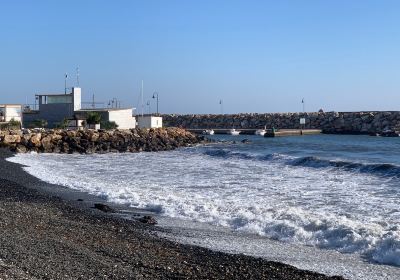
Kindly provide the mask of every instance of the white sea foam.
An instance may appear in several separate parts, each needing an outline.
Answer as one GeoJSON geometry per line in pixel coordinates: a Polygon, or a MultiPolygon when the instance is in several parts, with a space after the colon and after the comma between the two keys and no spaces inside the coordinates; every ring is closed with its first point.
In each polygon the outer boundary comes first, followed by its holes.
{"type": "Polygon", "coordinates": [[[170,152],[152,153],[92,155],[20,154],[8,160],[26,165],[26,170],[33,175],[47,182],[63,185],[103,197],[110,201],[157,212],[165,216],[201,222],[228,227],[237,231],[252,233],[282,241],[336,250],[345,253],[357,253],[372,261],[391,265],[400,266],[400,232],[398,202],[399,196],[387,191],[388,187],[385,181],[375,175],[354,173],[332,168],[319,169],[302,166],[293,166],[282,163],[288,158],[275,155],[278,160],[266,161],[249,160],[239,157],[235,158],[213,157],[206,154],[202,148],[192,148],[170,152]]]}

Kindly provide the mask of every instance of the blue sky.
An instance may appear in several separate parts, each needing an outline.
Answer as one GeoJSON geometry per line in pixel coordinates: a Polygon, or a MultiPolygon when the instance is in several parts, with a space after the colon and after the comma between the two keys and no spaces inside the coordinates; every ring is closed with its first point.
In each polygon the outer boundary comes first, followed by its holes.
{"type": "Polygon", "coordinates": [[[337,0],[271,1],[230,1],[184,0],[109,1],[91,0],[47,1],[0,0],[0,103],[25,103],[26,97],[31,104],[36,93],[62,93],[64,89],[64,73],[69,72],[69,86],[75,85],[75,69],[79,65],[81,85],[86,102],[95,94],[96,101],[107,101],[115,97],[121,100],[123,105],[139,107],[140,82],[144,80],[145,102],[150,99],[152,111],[156,106],[151,96],[154,90],[159,92],[161,113],[220,113],[219,99],[223,100],[225,113],[250,112],[293,112],[302,110],[301,99],[305,98],[306,111],[315,111],[319,109],[341,111],[366,110],[400,110],[400,1],[337,0]]]}

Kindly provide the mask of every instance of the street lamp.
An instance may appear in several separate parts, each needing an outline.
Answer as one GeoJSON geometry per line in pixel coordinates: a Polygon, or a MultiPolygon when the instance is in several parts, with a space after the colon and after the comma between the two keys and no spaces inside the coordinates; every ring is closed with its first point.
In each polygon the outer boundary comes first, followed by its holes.
{"type": "Polygon", "coordinates": [[[156,109],[157,107],[157,116],[159,113],[159,106],[158,108],[159,101],[159,97],[157,96],[159,96],[158,92],[154,92],[152,98],[155,99],[156,98],[157,105],[156,109]]]}
{"type": "Polygon", "coordinates": [[[68,75],[69,74],[65,73],[65,96],[67,93],[67,83],[68,75]]]}
{"type": "Polygon", "coordinates": [[[148,100],[146,104],[148,107],[148,113],[150,116],[151,113],[150,100],[148,100]]]}

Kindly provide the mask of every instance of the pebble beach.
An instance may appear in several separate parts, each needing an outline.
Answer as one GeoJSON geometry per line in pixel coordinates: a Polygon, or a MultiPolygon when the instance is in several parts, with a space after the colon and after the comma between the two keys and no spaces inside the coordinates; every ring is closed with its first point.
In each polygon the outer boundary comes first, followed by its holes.
{"type": "Polygon", "coordinates": [[[91,198],[81,193],[69,191],[62,187],[45,183],[24,172],[20,165],[8,162],[4,159],[13,155],[7,150],[1,150],[0,163],[0,225],[2,229],[0,236],[0,279],[246,279],[344,279],[340,277],[330,277],[320,274],[303,270],[284,264],[247,256],[222,253],[194,246],[184,245],[157,237],[155,233],[160,228],[133,220],[124,219],[114,213],[106,213],[94,208],[94,203],[91,198]]]}

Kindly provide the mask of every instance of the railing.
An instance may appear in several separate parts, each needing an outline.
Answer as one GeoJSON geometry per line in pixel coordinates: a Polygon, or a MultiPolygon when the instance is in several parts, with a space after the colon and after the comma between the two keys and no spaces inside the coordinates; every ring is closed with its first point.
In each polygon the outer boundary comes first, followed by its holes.
{"type": "Polygon", "coordinates": [[[22,109],[24,113],[25,112],[38,111],[39,109],[39,104],[24,104],[22,109]]]}
{"type": "MultiPolygon", "coordinates": [[[[104,108],[112,109],[116,109],[121,108],[121,102],[110,103],[110,101],[107,105],[105,102],[82,102],[81,104],[81,108],[84,109],[106,109],[104,108]]],[[[39,104],[24,104],[23,107],[23,112],[27,112],[38,111],[39,109],[39,104]]]]}
{"type": "Polygon", "coordinates": [[[107,104],[104,102],[82,102],[81,104],[81,108],[84,109],[118,109],[122,108],[121,105],[122,104],[119,100],[118,102],[114,101],[116,102],[108,102],[107,104]]]}
{"type": "Polygon", "coordinates": [[[81,108],[84,109],[101,109],[105,108],[105,103],[103,102],[82,102],[81,104],[81,108]]]}

